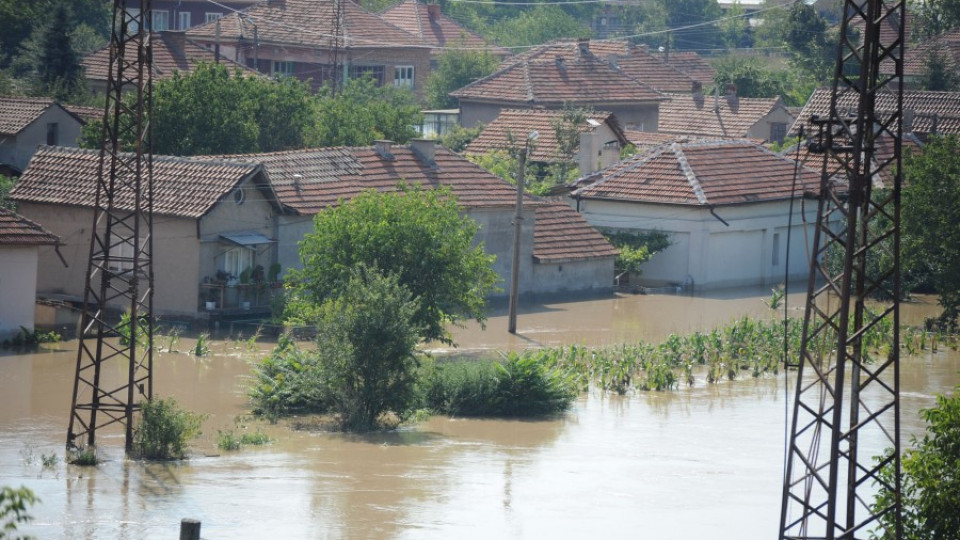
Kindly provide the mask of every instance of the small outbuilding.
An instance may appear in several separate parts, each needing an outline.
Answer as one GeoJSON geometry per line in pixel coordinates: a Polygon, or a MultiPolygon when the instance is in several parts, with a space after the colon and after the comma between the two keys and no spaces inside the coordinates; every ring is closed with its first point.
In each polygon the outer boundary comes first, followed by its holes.
{"type": "Polygon", "coordinates": [[[20,332],[21,327],[33,332],[34,325],[38,264],[41,249],[52,254],[59,241],[58,237],[38,224],[23,217],[10,210],[0,207],[0,342],[20,332]]]}

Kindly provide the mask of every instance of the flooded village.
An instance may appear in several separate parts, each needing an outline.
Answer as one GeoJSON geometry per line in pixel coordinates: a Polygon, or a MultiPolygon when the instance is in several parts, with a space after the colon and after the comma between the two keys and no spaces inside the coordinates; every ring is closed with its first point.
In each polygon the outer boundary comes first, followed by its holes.
{"type": "Polygon", "coordinates": [[[695,0],[477,2],[470,0],[55,0],[41,3],[0,2],[0,537],[66,540],[169,538],[206,539],[694,538],[812,540],[829,537],[960,539],[960,520],[941,480],[957,456],[936,457],[959,431],[960,346],[960,221],[960,8],[947,3],[868,0],[775,1],[695,0]]]}

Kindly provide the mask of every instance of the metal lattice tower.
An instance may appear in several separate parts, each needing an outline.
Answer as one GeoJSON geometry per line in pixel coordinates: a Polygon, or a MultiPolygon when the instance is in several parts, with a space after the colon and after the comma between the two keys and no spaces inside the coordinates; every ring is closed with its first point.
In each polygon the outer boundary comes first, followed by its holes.
{"type": "Polygon", "coordinates": [[[809,282],[784,483],[780,529],[780,539],[841,539],[868,538],[869,531],[890,525],[892,537],[901,538],[899,365],[900,221],[904,1],[845,0],[839,50],[828,118],[811,119],[819,133],[809,148],[824,153],[820,199],[809,282]],[[874,507],[873,495],[879,482],[898,495],[885,508],[874,507]],[[882,174],[895,179],[891,189],[873,191],[873,181],[882,174]],[[864,334],[872,329],[881,329],[881,343],[865,343],[864,334]],[[878,448],[894,449],[878,461],[873,455],[878,448]],[[880,470],[892,466],[893,475],[881,476],[880,470]],[[871,451],[861,450],[860,443],[869,444],[871,451]],[[899,31],[881,32],[882,27],[899,31]]]}
{"type": "Polygon", "coordinates": [[[152,55],[150,46],[151,0],[114,0],[110,50],[110,70],[108,78],[93,222],[71,412],[67,438],[67,447],[95,446],[97,430],[117,423],[125,427],[126,449],[132,449],[133,415],[140,407],[139,399],[152,398],[153,293],[152,238],[153,187],[149,116],[152,87],[152,55]],[[124,309],[130,316],[130,327],[125,332],[136,339],[120,340],[115,336],[122,331],[117,323],[108,320],[107,307],[124,309]],[[133,148],[124,153],[120,147],[124,141],[134,141],[133,148]]]}

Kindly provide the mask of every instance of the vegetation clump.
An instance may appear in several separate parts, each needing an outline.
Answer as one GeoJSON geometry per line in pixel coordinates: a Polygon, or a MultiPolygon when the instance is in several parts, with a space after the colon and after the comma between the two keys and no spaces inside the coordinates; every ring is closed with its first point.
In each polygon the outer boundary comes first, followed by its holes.
{"type": "MultiPolygon", "coordinates": [[[[904,452],[901,459],[901,503],[903,507],[903,540],[955,540],[960,538],[960,471],[960,395],[955,388],[952,396],[938,395],[935,406],[920,411],[927,424],[926,434],[921,439],[913,438],[911,448],[904,452]]],[[[888,465],[881,471],[881,481],[874,503],[874,510],[880,515],[881,531],[873,534],[873,538],[884,540],[895,538],[896,531],[892,512],[879,512],[892,506],[895,500],[893,462],[889,461],[888,465]]],[[[890,460],[889,451],[877,459],[890,460]]]]}
{"type": "Polygon", "coordinates": [[[45,343],[52,343],[59,342],[61,338],[60,334],[55,331],[30,330],[21,326],[18,333],[0,343],[3,348],[7,348],[30,347],[45,343]]]}
{"type": "Polygon", "coordinates": [[[96,448],[97,447],[84,445],[79,447],[68,450],[67,461],[70,465],[83,466],[98,466],[99,460],[96,448]]]}
{"type": "Polygon", "coordinates": [[[133,453],[140,458],[150,460],[160,460],[183,459],[188,442],[200,434],[200,428],[205,416],[182,410],[174,398],[156,398],[142,403],[140,417],[134,429],[133,440],[133,453]]]}
{"type": "Polygon", "coordinates": [[[14,536],[19,525],[31,522],[32,518],[27,509],[41,500],[27,487],[14,488],[3,485],[0,489],[0,539],[18,539],[26,537],[14,536]]]}

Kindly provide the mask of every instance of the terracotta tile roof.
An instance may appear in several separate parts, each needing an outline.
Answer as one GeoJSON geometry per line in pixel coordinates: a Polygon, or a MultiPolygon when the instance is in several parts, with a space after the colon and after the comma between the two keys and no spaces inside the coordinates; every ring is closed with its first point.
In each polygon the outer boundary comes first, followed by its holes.
{"type": "MultiPolygon", "coordinates": [[[[558,110],[526,109],[503,109],[495,120],[485,127],[479,136],[466,147],[465,154],[483,154],[496,150],[509,150],[510,146],[508,134],[512,134],[515,140],[522,141],[531,131],[537,131],[539,135],[529,156],[529,160],[550,163],[558,160],[558,144],[554,125],[561,120],[563,112],[558,110]]],[[[618,142],[624,145],[627,141],[614,115],[608,112],[595,111],[589,117],[588,121],[579,126],[579,132],[590,132],[606,122],[618,136],[618,142]]]]}
{"type": "Polygon", "coordinates": [[[0,97],[0,135],[15,135],[39,117],[45,111],[56,102],[52,99],[42,98],[0,97]]]}
{"type": "Polygon", "coordinates": [[[99,107],[95,107],[72,105],[64,104],[63,107],[83,121],[85,123],[102,119],[104,113],[104,109],[99,107]]]}
{"type": "MultiPolygon", "coordinates": [[[[350,0],[284,0],[270,3],[261,3],[234,14],[219,19],[221,40],[225,42],[248,40],[252,43],[254,23],[257,29],[260,44],[296,45],[315,48],[334,48],[336,14],[335,1],[341,1],[342,19],[340,45],[355,48],[422,47],[430,46],[423,40],[369,12],[350,0]]],[[[188,29],[187,36],[208,41],[216,39],[216,22],[211,22],[188,29]]]]}
{"type": "Polygon", "coordinates": [[[230,156],[225,158],[261,164],[265,167],[278,198],[282,204],[302,214],[313,214],[338,204],[340,199],[348,199],[370,189],[387,192],[395,190],[398,183],[419,184],[425,187],[449,186],[463,207],[498,207],[515,205],[516,192],[514,187],[475,164],[456,154],[439,146],[435,147],[434,167],[420,159],[409,146],[390,145],[391,159],[380,156],[374,147],[325,148],[230,156]]]}
{"type": "MultiPolygon", "coordinates": [[[[652,151],[629,158],[584,180],[593,182],[575,191],[574,195],[587,199],[599,199],[635,202],[703,206],[730,205],[788,199],[794,176],[795,161],[777,155],[761,146],[746,141],[728,140],[726,141],[665,144],[652,151]]],[[[802,168],[797,192],[811,191],[819,179],[819,172],[802,168]]]]}
{"type": "Polygon", "coordinates": [[[584,54],[577,46],[575,41],[571,47],[568,41],[557,44],[549,44],[505,60],[497,72],[450,93],[455,98],[502,103],[535,104],[558,106],[568,102],[574,102],[582,105],[622,103],[654,103],[663,99],[660,93],[648,85],[638,81],[611,65],[607,61],[589,52],[584,54]]]}
{"type": "Polygon", "coordinates": [[[731,138],[742,138],[747,136],[750,129],[764,117],[783,105],[779,97],[771,98],[748,98],[721,96],[718,101],[712,96],[698,96],[689,95],[671,95],[669,100],[660,104],[658,132],[665,133],[731,138]],[[715,109],[715,102],[720,108],[715,109]]]}
{"type": "MultiPolygon", "coordinates": [[[[200,218],[242,181],[260,172],[262,168],[257,164],[160,156],[153,156],[154,182],[154,214],[193,218],[200,218]]],[[[99,151],[70,148],[41,146],[32,158],[27,168],[10,195],[13,200],[27,202],[92,207],[95,202],[99,160],[99,151]]],[[[117,207],[131,209],[133,205],[130,192],[124,192],[119,198],[117,207]]]]}
{"type": "Polygon", "coordinates": [[[431,52],[438,54],[443,52],[442,48],[447,46],[456,47],[465,47],[473,49],[484,49],[497,56],[506,56],[510,54],[508,50],[496,46],[489,43],[481,36],[467,29],[443,13],[439,4],[424,4],[416,0],[404,0],[382,11],[379,16],[384,20],[416,36],[429,45],[436,48],[431,52]]]}
{"type": "Polygon", "coordinates": [[[669,53],[656,51],[648,51],[657,59],[685,74],[699,82],[705,87],[713,84],[716,71],[712,66],[697,53],[692,51],[670,51],[669,53]]]}
{"type": "Polygon", "coordinates": [[[541,61],[552,60],[559,56],[566,58],[589,57],[608,64],[633,79],[661,92],[691,92],[693,78],[673,67],[665,64],[650,54],[646,46],[639,46],[624,40],[563,40],[546,44],[516,56],[504,60],[500,67],[505,68],[522,61],[528,61],[539,58],[541,61]]]}
{"type": "MultiPolygon", "coordinates": [[[[637,148],[638,152],[644,152],[655,148],[670,142],[703,142],[723,140],[723,138],[717,137],[681,135],[670,133],[647,132],[630,130],[624,131],[627,140],[637,148]]],[[[758,140],[747,139],[752,142],[760,144],[764,141],[758,140]]]]}
{"type": "MultiPolygon", "coordinates": [[[[809,146],[805,143],[798,145],[793,145],[784,149],[779,153],[784,157],[798,161],[808,168],[820,171],[823,165],[824,154],[809,152],[809,146]]],[[[894,151],[893,137],[882,136],[876,140],[876,160],[880,162],[886,162],[892,159],[894,151]]],[[[912,134],[905,134],[902,141],[902,152],[905,157],[908,150],[917,153],[922,152],[922,142],[912,134]]],[[[895,171],[890,167],[885,167],[879,174],[882,185],[892,186],[894,178],[891,174],[895,171]]],[[[831,166],[831,171],[839,171],[839,162],[831,166]]],[[[876,161],[873,168],[877,167],[876,161]]]]}
{"type": "MultiPolygon", "coordinates": [[[[960,68],[960,29],[956,29],[949,32],[907,47],[904,54],[904,77],[923,77],[927,71],[927,62],[931,53],[937,53],[943,56],[946,62],[946,69],[955,72],[960,68]]],[[[886,72],[893,73],[893,69],[887,69],[886,72]]],[[[884,63],[883,67],[888,68],[889,64],[884,63]]]]}
{"type": "Polygon", "coordinates": [[[59,237],[48,231],[38,224],[19,215],[10,210],[0,207],[0,245],[22,245],[26,246],[39,245],[54,245],[59,243],[59,237]]]}
{"type": "MultiPolygon", "coordinates": [[[[945,134],[960,134],[960,92],[903,91],[903,111],[913,111],[912,132],[921,136],[932,133],[945,134]]],[[[829,116],[831,88],[818,88],[812,95],[791,127],[791,133],[795,135],[802,124],[809,130],[809,120],[812,115],[829,116]]],[[[891,94],[879,94],[877,98],[875,110],[889,113],[895,109],[897,99],[891,94]]],[[[854,109],[856,103],[854,94],[847,94],[838,104],[841,112],[854,109]]]]}
{"type": "Polygon", "coordinates": [[[536,207],[536,221],[534,233],[535,238],[533,256],[536,262],[557,263],[576,260],[616,256],[619,252],[604,238],[601,233],[588,224],[582,216],[567,204],[561,203],[550,203],[536,207]]]}
{"type": "MultiPolygon", "coordinates": [[[[217,60],[214,52],[187,38],[183,32],[171,31],[151,33],[151,42],[153,49],[153,79],[158,80],[172,77],[174,72],[185,74],[193,72],[196,65],[200,63],[213,63],[217,60]]],[[[104,47],[86,56],[81,62],[84,69],[84,75],[87,80],[98,81],[107,81],[109,72],[109,47],[104,47]]],[[[247,74],[260,76],[258,72],[221,56],[220,62],[227,64],[231,69],[240,69],[247,74]]],[[[134,55],[136,50],[134,42],[129,42],[126,55],[134,55]]]]}

